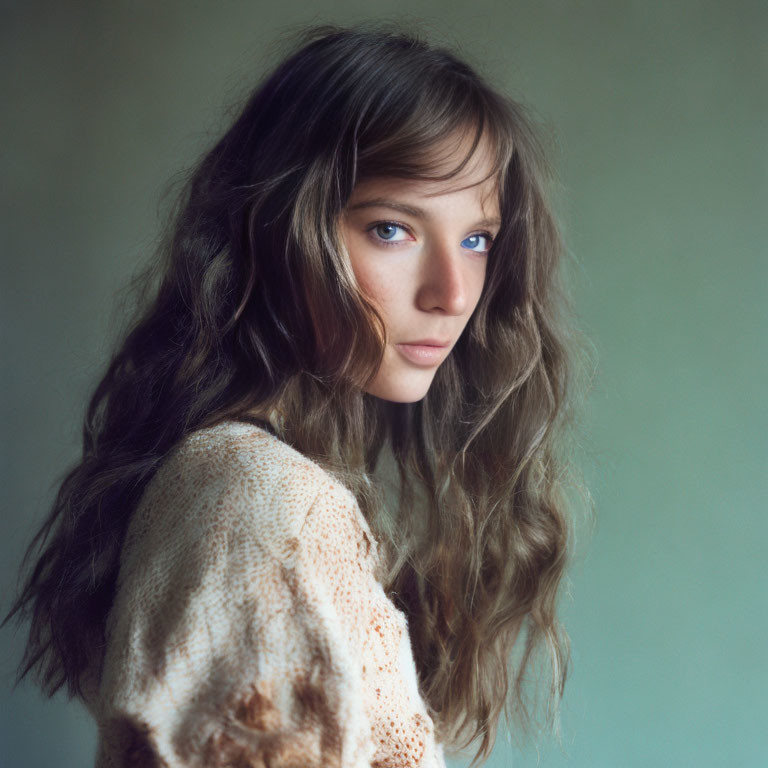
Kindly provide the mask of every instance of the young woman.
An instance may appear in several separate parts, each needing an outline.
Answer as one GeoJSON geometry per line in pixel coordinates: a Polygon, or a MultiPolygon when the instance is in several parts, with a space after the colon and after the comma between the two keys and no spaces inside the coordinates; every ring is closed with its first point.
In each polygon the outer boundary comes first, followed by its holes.
{"type": "Polygon", "coordinates": [[[160,252],[142,278],[143,303],[91,399],[85,421],[82,459],[64,479],[50,515],[27,552],[37,557],[11,613],[32,619],[20,677],[34,669],[50,696],[62,686],[85,702],[99,724],[98,766],[442,766],[444,747],[457,750],[482,737],[476,759],[489,755],[504,704],[525,730],[531,720],[523,683],[538,647],[548,648],[552,665],[551,700],[561,697],[570,653],[554,607],[568,559],[572,516],[564,494],[574,349],[559,275],[563,244],[545,193],[547,166],[541,143],[520,105],[494,90],[457,55],[388,26],[314,27],[256,89],[232,124],[189,177],[160,252]],[[380,470],[386,460],[397,470],[394,493],[380,470]]]}

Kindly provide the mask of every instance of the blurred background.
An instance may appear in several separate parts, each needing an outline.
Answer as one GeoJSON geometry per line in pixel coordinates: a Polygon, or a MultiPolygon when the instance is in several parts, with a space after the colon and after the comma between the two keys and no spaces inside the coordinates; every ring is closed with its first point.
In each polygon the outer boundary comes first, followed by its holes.
{"type": "MultiPolygon", "coordinates": [[[[761,0],[728,2],[403,1],[353,2],[341,0],[262,2],[4,2],[0,3],[1,172],[2,462],[0,469],[0,610],[9,608],[23,551],[51,505],[59,479],[78,454],[84,405],[107,359],[116,322],[117,293],[151,250],[159,230],[163,185],[193,162],[226,125],[228,114],[272,62],[280,37],[305,23],[398,19],[453,45],[475,62],[494,83],[529,106],[554,139],[561,217],[574,264],[573,286],[582,327],[594,344],[599,369],[589,396],[584,467],[596,507],[597,525],[581,539],[561,613],[572,642],[572,665],[562,709],[562,746],[544,732],[536,745],[517,748],[503,723],[489,766],[601,768],[659,767],[764,768],[768,765],[768,579],[764,571],[768,529],[768,357],[765,346],[768,329],[768,4],[761,0]]],[[[0,634],[0,766],[88,766],[94,758],[95,727],[83,709],[60,694],[48,701],[29,683],[12,686],[25,635],[7,627],[0,634]]],[[[468,765],[470,755],[451,758],[451,768],[468,765]]]]}

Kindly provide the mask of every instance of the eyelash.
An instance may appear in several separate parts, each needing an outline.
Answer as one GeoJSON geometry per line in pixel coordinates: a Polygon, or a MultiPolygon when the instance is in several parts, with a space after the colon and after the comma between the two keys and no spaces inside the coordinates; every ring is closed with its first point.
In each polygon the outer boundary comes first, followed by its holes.
{"type": "MultiPolygon", "coordinates": [[[[390,220],[384,220],[371,223],[366,230],[377,243],[386,246],[396,246],[404,241],[389,241],[379,238],[374,234],[374,230],[378,227],[384,225],[389,225],[401,228],[412,235],[410,228],[402,223],[390,220]]],[[[467,238],[477,236],[481,236],[486,238],[488,243],[488,249],[485,251],[476,251],[468,249],[475,253],[488,253],[494,242],[494,238],[488,231],[479,231],[467,235],[467,238]]]]}

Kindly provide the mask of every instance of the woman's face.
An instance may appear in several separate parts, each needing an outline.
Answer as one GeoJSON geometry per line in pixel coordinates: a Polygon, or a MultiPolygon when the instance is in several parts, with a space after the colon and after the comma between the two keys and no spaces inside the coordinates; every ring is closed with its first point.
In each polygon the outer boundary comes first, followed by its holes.
{"type": "Polygon", "coordinates": [[[381,366],[366,391],[379,398],[397,402],[416,402],[425,396],[439,366],[445,361],[463,331],[480,298],[485,280],[488,250],[500,226],[497,189],[493,178],[479,184],[488,171],[484,156],[478,151],[460,175],[446,181],[416,181],[387,177],[369,179],[357,184],[341,219],[341,232],[358,284],[383,317],[388,338],[381,366]]]}

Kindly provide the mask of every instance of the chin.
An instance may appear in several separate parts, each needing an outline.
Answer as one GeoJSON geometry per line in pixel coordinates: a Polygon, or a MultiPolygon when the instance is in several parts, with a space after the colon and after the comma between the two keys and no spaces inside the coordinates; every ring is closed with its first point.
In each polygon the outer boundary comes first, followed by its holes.
{"type": "Polygon", "coordinates": [[[400,380],[394,380],[383,382],[374,382],[365,390],[370,394],[381,399],[393,402],[406,403],[418,402],[426,396],[434,376],[430,376],[427,381],[421,380],[412,381],[400,380]]]}

